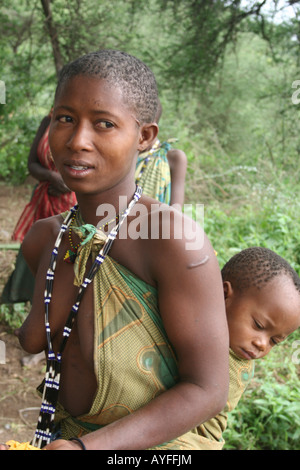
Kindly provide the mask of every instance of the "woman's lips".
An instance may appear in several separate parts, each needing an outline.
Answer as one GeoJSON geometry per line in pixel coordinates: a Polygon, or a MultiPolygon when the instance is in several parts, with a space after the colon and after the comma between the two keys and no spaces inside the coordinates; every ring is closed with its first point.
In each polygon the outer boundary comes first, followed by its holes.
{"type": "Polygon", "coordinates": [[[84,166],[80,166],[70,165],[70,168],[76,170],[78,170],[79,171],[88,169],[90,167],[84,166]]]}
{"type": "Polygon", "coordinates": [[[64,165],[65,169],[67,173],[73,176],[81,176],[85,175],[93,169],[93,166],[90,165],[85,162],[65,162],[64,165]]]}

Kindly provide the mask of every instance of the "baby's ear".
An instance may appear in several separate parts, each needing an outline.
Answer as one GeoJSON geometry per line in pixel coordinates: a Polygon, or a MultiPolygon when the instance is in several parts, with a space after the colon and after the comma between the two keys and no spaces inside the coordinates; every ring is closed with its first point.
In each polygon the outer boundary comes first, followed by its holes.
{"type": "Polygon", "coordinates": [[[159,131],[158,125],[155,123],[146,123],[141,126],[140,131],[140,136],[138,149],[140,152],[144,151],[149,148],[151,148],[155,141],[158,134],[158,129],[159,131]]]}
{"type": "Polygon", "coordinates": [[[232,294],[233,293],[233,289],[231,284],[230,281],[224,281],[223,284],[224,293],[224,297],[225,299],[229,298],[232,294]]]}

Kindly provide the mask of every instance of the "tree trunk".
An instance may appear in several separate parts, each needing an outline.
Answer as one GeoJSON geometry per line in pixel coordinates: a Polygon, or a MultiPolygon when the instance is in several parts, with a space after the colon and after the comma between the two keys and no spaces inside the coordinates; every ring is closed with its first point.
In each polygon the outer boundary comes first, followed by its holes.
{"type": "Polygon", "coordinates": [[[61,54],[60,49],[57,31],[55,25],[53,21],[50,3],[51,0],[41,0],[41,2],[45,16],[46,20],[45,21],[49,34],[52,46],[55,65],[56,71],[57,77],[60,71],[63,66],[63,59],[61,54]]]}

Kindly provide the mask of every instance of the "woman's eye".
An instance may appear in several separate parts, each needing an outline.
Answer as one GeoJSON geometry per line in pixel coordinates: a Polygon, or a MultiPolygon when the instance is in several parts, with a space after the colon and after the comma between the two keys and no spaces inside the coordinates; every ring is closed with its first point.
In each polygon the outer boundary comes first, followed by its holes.
{"type": "Polygon", "coordinates": [[[72,122],[72,118],[69,116],[65,116],[65,115],[63,116],[58,116],[57,119],[59,122],[65,123],[69,123],[72,122]]]}
{"type": "Polygon", "coordinates": [[[111,122],[107,121],[99,121],[97,124],[98,127],[105,129],[113,128],[114,126],[111,122]]]}

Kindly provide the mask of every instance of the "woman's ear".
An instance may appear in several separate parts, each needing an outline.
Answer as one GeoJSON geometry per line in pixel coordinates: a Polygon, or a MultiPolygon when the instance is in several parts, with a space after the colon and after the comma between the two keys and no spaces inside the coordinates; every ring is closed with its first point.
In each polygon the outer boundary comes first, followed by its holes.
{"type": "Polygon", "coordinates": [[[158,134],[158,129],[159,131],[158,125],[155,123],[146,123],[141,126],[140,131],[140,136],[138,149],[141,153],[142,152],[148,149],[152,148],[153,144],[155,141],[158,134]]]}
{"type": "Polygon", "coordinates": [[[232,296],[233,293],[233,289],[231,284],[230,281],[224,281],[223,284],[224,296],[225,300],[232,296]]]}

